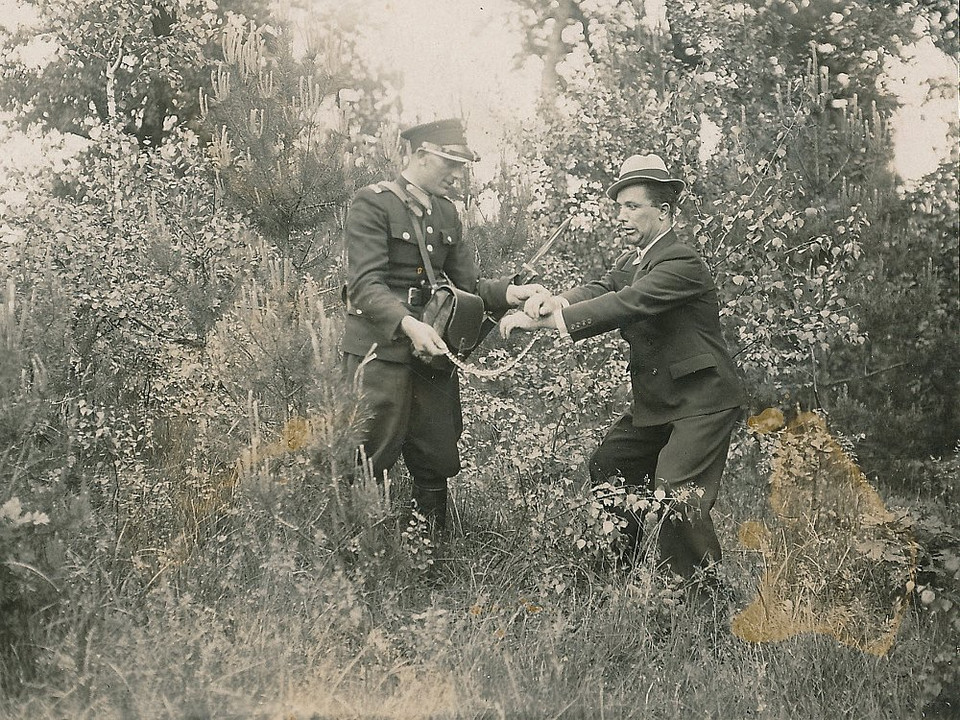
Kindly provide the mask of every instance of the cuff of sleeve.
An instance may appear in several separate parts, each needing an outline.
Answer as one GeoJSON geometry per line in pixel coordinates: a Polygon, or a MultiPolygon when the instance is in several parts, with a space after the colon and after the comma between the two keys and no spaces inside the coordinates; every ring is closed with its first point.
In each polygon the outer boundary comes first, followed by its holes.
{"type": "Polygon", "coordinates": [[[393,330],[389,337],[394,341],[402,340],[407,337],[402,327],[402,321],[411,313],[405,313],[397,318],[396,322],[393,326],[393,330]]]}
{"type": "Polygon", "coordinates": [[[507,288],[515,282],[513,276],[506,276],[493,280],[481,279],[478,283],[477,292],[483,298],[486,310],[495,312],[502,310],[506,310],[512,307],[506,300],[507,288]]]}
{"type": "Polygon", "coordinates": [[[567,327],[563,317],[563,308],[570,304],[566,301],[563,306],[555,311],[552,316],[553,321],[554,321],[559,332],[560,337],[566,340],[571,340],[571,337],[567,329],[567,327]]]}

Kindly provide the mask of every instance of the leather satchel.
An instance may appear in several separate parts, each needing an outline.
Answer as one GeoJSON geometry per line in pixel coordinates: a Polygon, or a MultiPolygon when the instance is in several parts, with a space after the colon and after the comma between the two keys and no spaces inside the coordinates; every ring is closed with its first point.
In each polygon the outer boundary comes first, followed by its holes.
{"type": "Polygon", "coordinates": [[[421,320],[435,328],[453,354],[462,356],[475,348],[480,341],[480,330],[484,315],[484,302],[478,295],[464,291],[446,282],[434,288],[430,298],[424,307],[421,320]]]}
{"type": "MultiPolygon", "coordinates": [[[[450,282],[439,282],[426,249],[421,220],[422,212],[413,199],[395,181],[380,183],[400,199],[412,214],[413,225],[425,271],[430,285],[431,295],[422,311],[421,320],[434,328],[453,354],[463,357],[477,346],[482,338],[480,334],[485,310],[484,302],[480,296],[458,288],[450,282]]],[[[450,364],[446,357],[439,356],[423,361],[430,365],[442,367],[450,364]]]]}

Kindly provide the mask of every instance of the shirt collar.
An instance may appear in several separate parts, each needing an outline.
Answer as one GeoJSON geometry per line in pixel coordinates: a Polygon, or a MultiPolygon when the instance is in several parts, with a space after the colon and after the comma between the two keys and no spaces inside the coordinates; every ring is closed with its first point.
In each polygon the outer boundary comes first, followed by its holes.
{"type": "Polygon", "coordinates": [[[636,265],[640,264],[643,259],[656,243],[673,229],[673,224],[669,228],[658,235],[647,245],[642,248],[637,248],[637,255],[632,264],[636,265]]]}

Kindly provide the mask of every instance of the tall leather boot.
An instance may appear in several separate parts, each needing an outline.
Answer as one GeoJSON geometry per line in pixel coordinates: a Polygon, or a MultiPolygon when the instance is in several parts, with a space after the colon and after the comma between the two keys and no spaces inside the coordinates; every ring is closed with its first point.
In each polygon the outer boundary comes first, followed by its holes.
{"type": "Polygon", "coordinates": [[[425,517],[432,536],[439,539],[445,533],[446,527],[447,499],[447,478],[425,479],[415,478],[413,482],[412,499],[416,509],[425,517]]]}

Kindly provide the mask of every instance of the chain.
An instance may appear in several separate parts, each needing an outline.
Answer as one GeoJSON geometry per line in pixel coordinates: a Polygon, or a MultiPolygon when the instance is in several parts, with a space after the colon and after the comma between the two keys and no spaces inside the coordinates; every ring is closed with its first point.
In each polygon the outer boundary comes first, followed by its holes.
{"type": "Polygon", "coordinates": [[[497,377],[507,372],[517,365],[530,350],[540,336],[534,336],[518,355],[502,367],[489,369],[480,368],[474,365],[468,364],[457,357],[448,349],[444,354],[455,366],[465,373],[483,379],[489,379],[497,377]]]}

